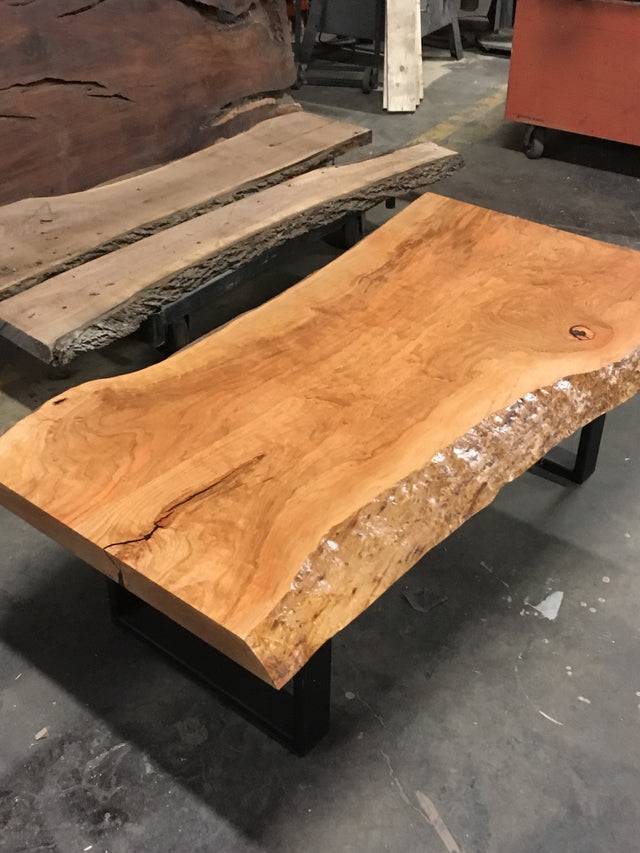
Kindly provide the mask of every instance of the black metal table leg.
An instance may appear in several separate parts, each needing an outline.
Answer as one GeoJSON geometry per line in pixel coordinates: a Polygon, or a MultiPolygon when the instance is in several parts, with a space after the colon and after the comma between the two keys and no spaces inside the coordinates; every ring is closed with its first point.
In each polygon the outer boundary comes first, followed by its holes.
{"type": "Polygon", "coordinates": [[[587,425],[581,430],[578,450],[573,459],[571,464],[564,464],[549,457],[544,457],[534,467],[534,472],[538,470],[577,484],[582,484],[594,473],[597,463],[599,450],[604,427],[606,415],[603,414],[587,425]]]}
{"type": "Polygon", "coordinates": [[[168,655],[214,689],[221,699],[270,736],[298,755],[305,755],[329,730],[330,713],[331,641],[326,642],[284,688],[277,690],[192,634],[115,582],[108,580],[112,616],[116,623],[126,627],[168,655]]]}
{"type": "Polygon", "coordinates": [[[293,733],[292,749],[299,755],[306,755],[329,729],[330,721],[331,640],[329,640],[318,650],[292,680],[294,706],[293,711],[294,728],[293,733]]]}

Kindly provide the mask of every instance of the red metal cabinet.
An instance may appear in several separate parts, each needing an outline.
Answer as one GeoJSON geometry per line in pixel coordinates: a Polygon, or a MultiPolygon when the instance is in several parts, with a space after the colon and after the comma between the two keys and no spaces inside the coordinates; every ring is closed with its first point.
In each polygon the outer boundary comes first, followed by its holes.
{"type": "Polygon", "coordinates": [[[518,0],[506,109],[506,118],[533,125],[557,129],[640,145],[640,3],[617,0],[518,0]]]}

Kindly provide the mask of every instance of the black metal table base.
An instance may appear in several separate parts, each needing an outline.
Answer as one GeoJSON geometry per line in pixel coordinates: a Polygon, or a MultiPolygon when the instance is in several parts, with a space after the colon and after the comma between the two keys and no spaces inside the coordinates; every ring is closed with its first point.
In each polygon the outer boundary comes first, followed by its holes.
{"type": "MultiPolygon", "coordinates": [[[[108,580],[112,616],[115,621],[152,644],[206,683],[228,704],[252,723],[298,755],[306,755],[328,731],[330,722],[331,640],[324,644],[285,687],[278,691],[194,635],[114,581],[108,580]]],[[[595,471],[605,419],[604,414],[582,429],[577,453],[573,454],[569,465],[546,456],[530,470],[543,476],[581,484],[595,471]]],[[[562,452],[562,448],[556,448],[553,455],[562,452]]]]}
{"type": "Polygon", "coordinates": [[[115,582],[109,579],[109,595],[113,618],[120,625],[125,626],[175,660],[213,688],[223,701],[231,706],[251,722],[298,755],[305,755],[328,732],[330,718],[331,640],[324,644],[283,690],[275,689],[186,630],[115,582]]]}
{"type": "Polygon", "coordinates": [[[578,451],[573,455],[561,448],[557,448],[553,451],[554,456],[564,454],[569,457],[568,462],[557,460],[549,456],[543,458],[535,465],[532,471],[543,475],[548,474],[554,479],[559,479],[578,484],[584,483],[595,471],[605,422],[606,415],[603,414],[581,429],[578,451]]]}

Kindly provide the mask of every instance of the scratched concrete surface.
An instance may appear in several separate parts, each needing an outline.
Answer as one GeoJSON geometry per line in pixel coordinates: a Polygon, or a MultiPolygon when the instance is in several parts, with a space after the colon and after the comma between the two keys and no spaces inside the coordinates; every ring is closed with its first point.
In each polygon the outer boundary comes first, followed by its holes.
{"type": "MultiPolygon", "coordinates": [[[[638,850],[640,802],[640,398],[610,415],[598,472],[582,488],[562,487],[527,474],[505,489],[496,502],[435,549],[334,642],[333,730],[306,759],[292,757],[215,700],[209,692],[154,651],[110,624],[102,577],[25,525],[0,511],[0,851],[95,851],[101,853],[271,851],[479,853],[629,853],[638,850]],[[555,621],[546,620],[533,607],[559,590],[564,595],[555,621]]],[[[431,82],[421,109],[412,117],[383,116],[379,93],[367,97],[355,90],[309,87],[298,94],[306,106],[372,125],[378,149],[428,134],[462,151],[468,167],[437,187],[445,194],[640,248],[640,193],[636,150],[558,135],[544,160],[530,163],[519,150],[521,129],[501,120],[500,103],[509,68],[506,59],[470,53],[460,64],[430,50],[426,68],[431,82]]],[[[70,383],[141,367],[159,357],[148,346],[132,339],[80,359],[69,378],[50,378],[45,368],[7,344],[0,344],[0,431],[70,383]]],[[[273,281],[289,282],[332,254],[319,244],[308,254],[273,272],[273,281]]],[[[390,214],[376,210],[372,223],[390,214]]]]}

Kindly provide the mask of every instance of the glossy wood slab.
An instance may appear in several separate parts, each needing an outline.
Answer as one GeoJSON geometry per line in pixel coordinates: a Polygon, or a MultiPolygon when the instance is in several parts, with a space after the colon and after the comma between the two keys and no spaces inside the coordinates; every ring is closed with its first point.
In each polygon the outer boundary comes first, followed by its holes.
{"type": "Polygon", "coordinates": [[[640,386],[640,254],[465,204],[428,193],[336,261],[277,298],[162,363],[135,374],[85,384],[45,404],[0,438],[0,502],[264,679],[281,687],[322,644],[358,615],[433,546],[492,499],[501,487],[574,430],[634,394],[640,386]]]}

